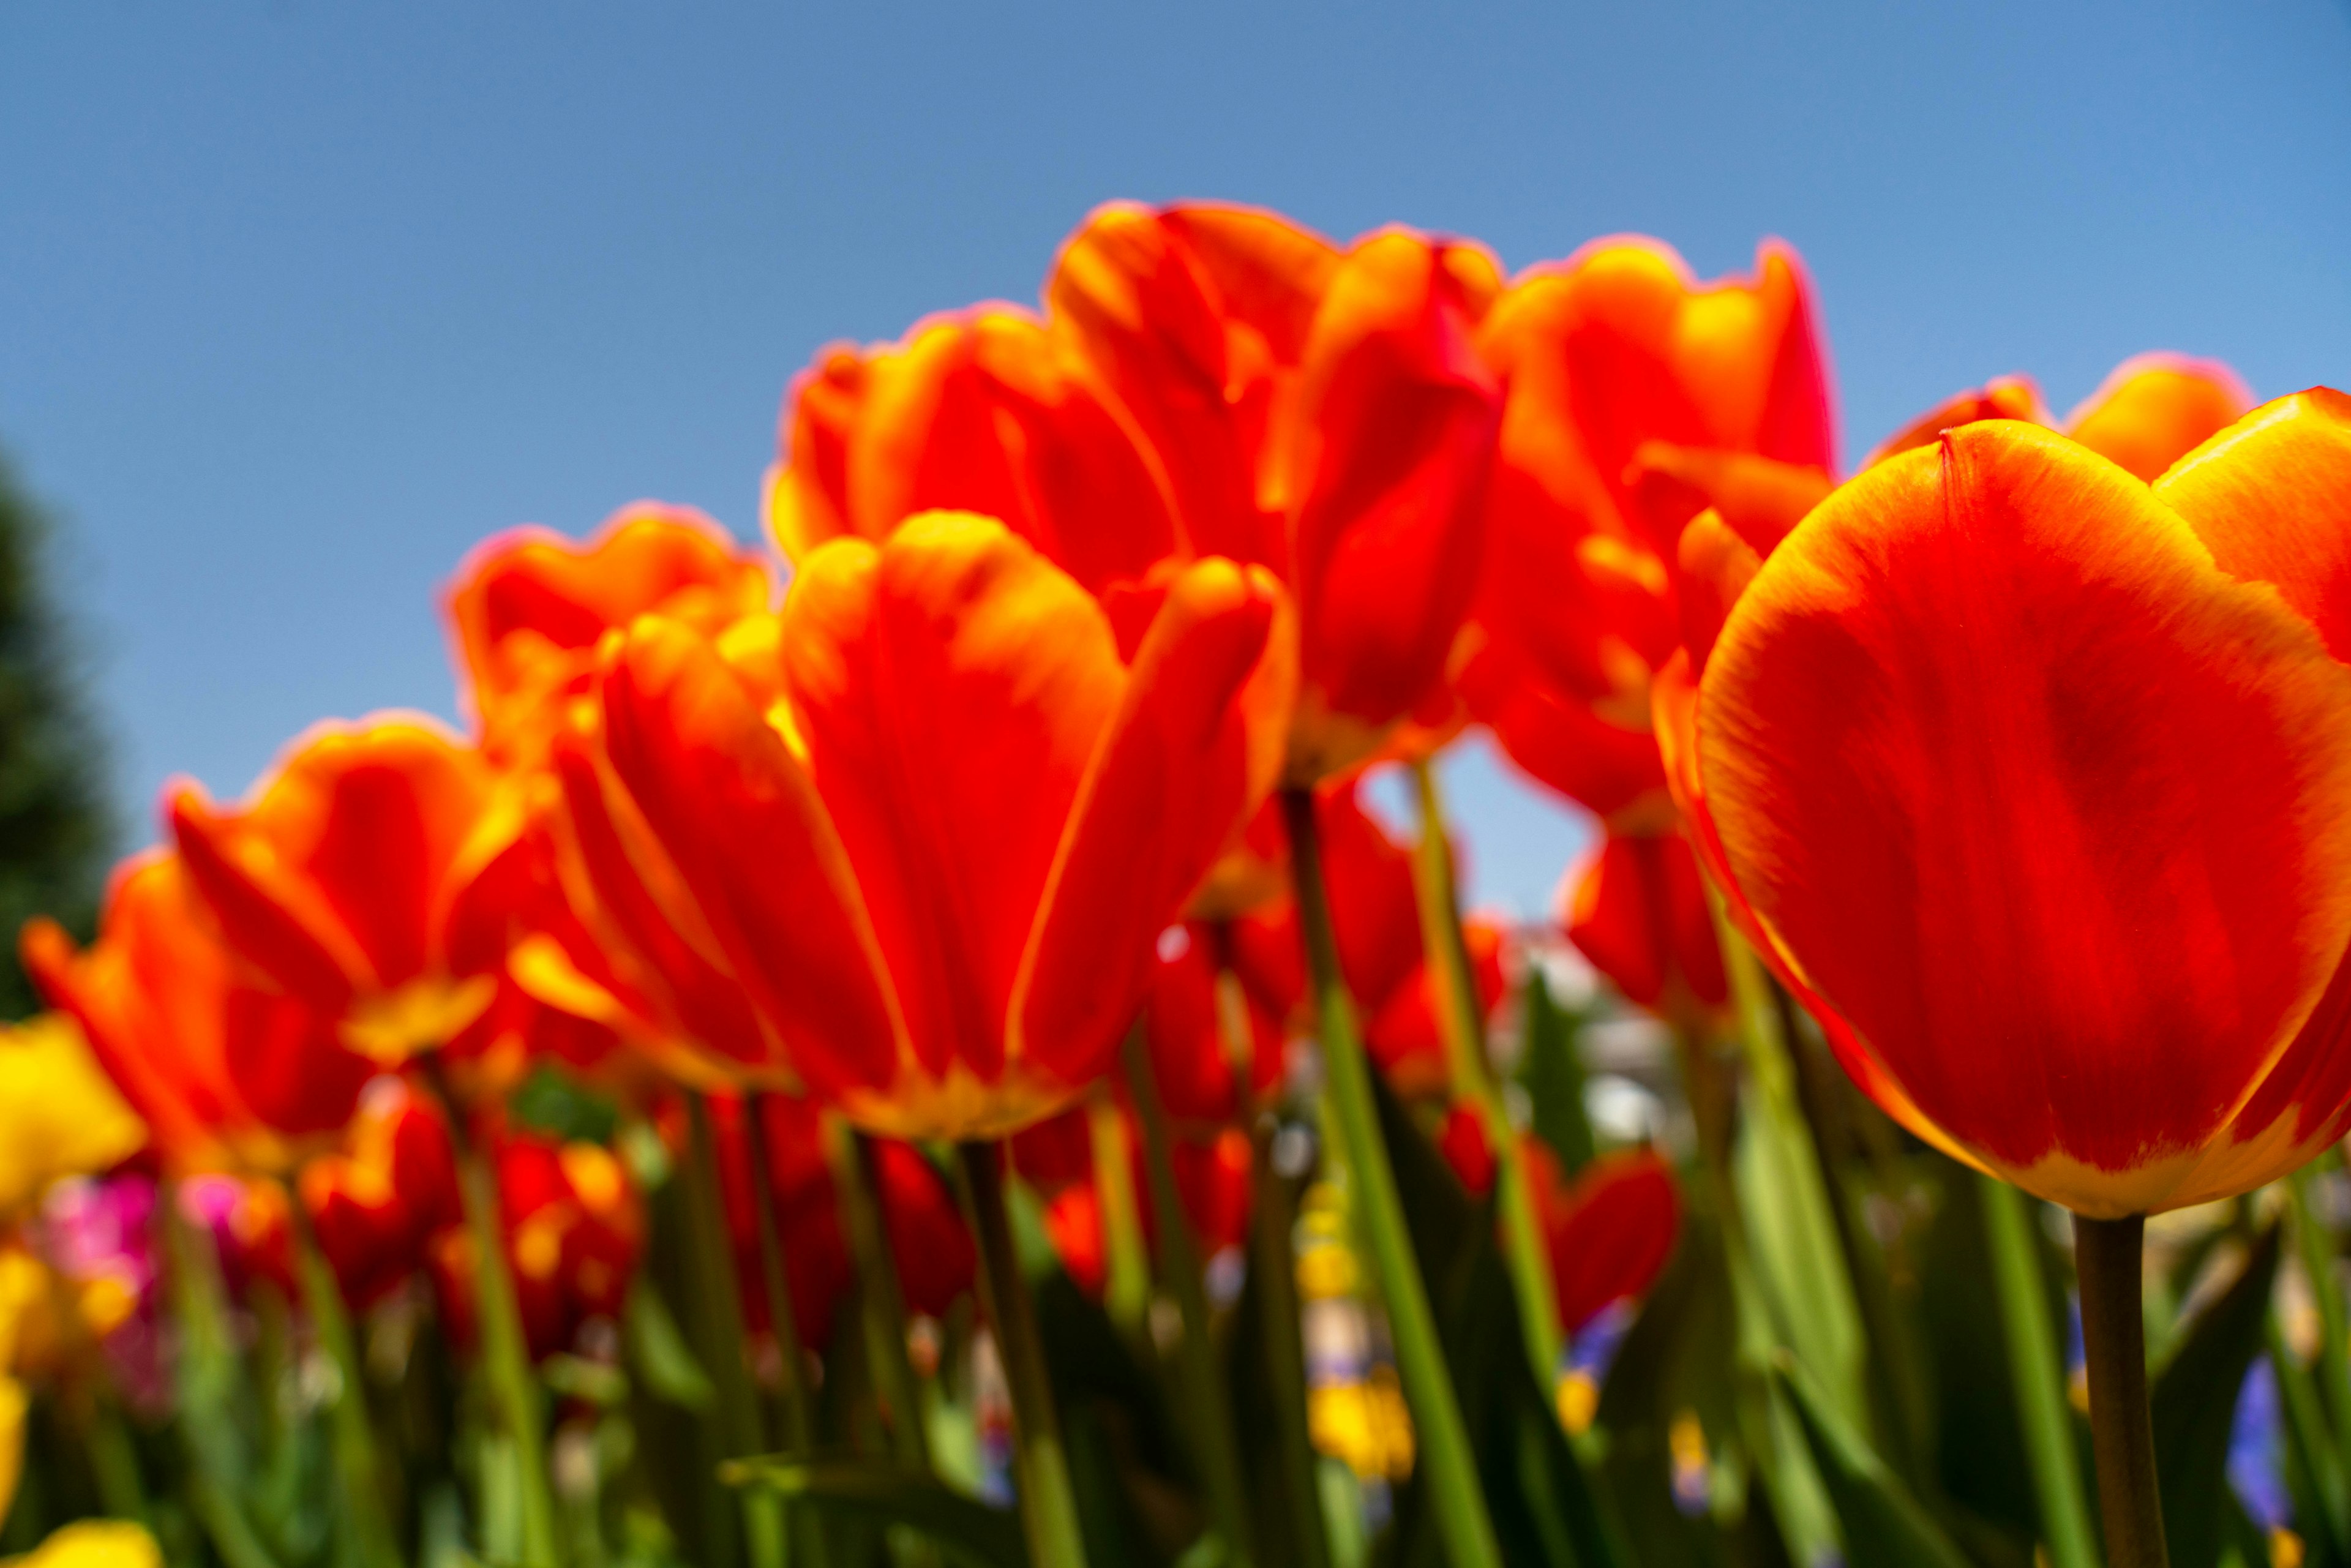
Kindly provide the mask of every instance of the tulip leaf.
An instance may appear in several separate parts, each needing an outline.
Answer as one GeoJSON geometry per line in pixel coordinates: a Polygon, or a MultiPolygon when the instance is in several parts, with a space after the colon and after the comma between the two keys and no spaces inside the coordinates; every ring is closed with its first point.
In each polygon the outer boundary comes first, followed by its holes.
{"type": "MultiPolygon", "coordinates": [[[[1427,1286],[1492,1520],[1507,1560],[1564,1568],[1625,1568],[1631,1562],[1616,1525],[1563,1431],[1549,1397],[1536,1384],[1525,1355],[1515,1293],[1500,1257],[1491,1204],[1472,1199],[1385,1082],[1376,1082],[1380,1117],[1417,1260],[1427,1286]]],[[[1416,1475],[1397,1498],[1397,1551],[1385,1560],[1401,1564],[1437,1559],[1437,1546],[1416,1475]]]]}
{"type": "Polygon", "coordinates": [[[1784,1349],[1774,1357],[1773,1379],[1788,1399],[1837,1514],[1845,1544],[1845,1561],[1855,1568],[1970,1568],[1965,1558],[1844,1416],[1809,1370],[1784,1349]]]}
{"type": "Polygon", "coordinates": [[[731,1461],[721,1467],[721,1479],[731,1485],[763,1488],[790,1503],[873,1523],[905,1527],[935,1541],[949,1555],[975,1568],[1026,1568],[1028,1556],[1018,1516],[957,1493],[929,1477],[894,1466],[853,1459],[812,1459],[774,1455],[731,1461]]]}
{"type": "Polygon", "coordinates": [[[697,1413],[710,1409],[716,1393],[706,1373],[695,1359],[660,1292],[648,1278],[640,1277],[630,1288],[623,1312],[624,1341],[631,1363],[647,1389],[658,1397],[697,1413]]]}
{"type": "Polygon", "coordinates": [[[1593,1157],[1596,1144],[1584,1102],[1585,1073],[1576,1048],[1577,1020],[1552,998],[1541,964],[1530,964],[1522,994],[1523,1047],[1519,1077],[1531,1102],[1531,1131],[1557,1155],[1566,1173],[1572,1175],[1593,1157]]]}
{"type": "Polygon", "coordinates": [[[2235,1411],[2251,1364],[2262,1347],[2279,1258],[2280,1234],[2274,1224],[2256,1239],[2234,1283],[2199,1315],[2154,1385],[2151,1397],[2157,1458],[2167,1538],[2174,1568],[2210,1568],[2219,1562],[2229,1532],[2230,1490],[2225,1476],[2235,1411]]]}

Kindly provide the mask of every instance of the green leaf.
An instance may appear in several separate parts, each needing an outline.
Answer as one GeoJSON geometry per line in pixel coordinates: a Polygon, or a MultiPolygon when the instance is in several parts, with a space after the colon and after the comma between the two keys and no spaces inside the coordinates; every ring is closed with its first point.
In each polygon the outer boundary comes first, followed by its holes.
{"type": "Polygon", "coordinates": [[[977,1568],[1026,1568],[1028,1557],[1018,1516],[964,1496],[927,1477],[892,1465],[851,1459],[804,1459],[777,1455],[730,1461],[721,1467],[720,1477],[729,1485],[763,1488],[788,1501],[883,1525],[903,1525],[936,1542],[948,1554],[977,1568]]]}
{"type": "Polygon", "coordinates": [[[659,1398],[696,1412],[706,1412],[716,1400],[716,1388],[687,1346],[684,1335],[655,1286],[641,1275],[631,1286],[624,1310],[624,1341],[629,1361],[647,1390],[659,1398]]]}
{"type": "Polygon", "coordinates": [[[1596,1144],[1584,1103],[1585,1073],[1575,1046],[1578,1020],[1561,1008],[1552,995],[1540,965],[1530,965],[1522,997],[1524,1046],[1518,1075],[1531,1102],[1531,1131],[1552,1149],[1571,1176],[1593,1157],[1596,1144]]]}
{"type": "Polygon", "coordinates": [[[2280,1249],[2280,1231],[2274,1224],[2255,1241],[2236,1281],[2196,1319],[2154,1385],[2151,1399],[2158,1476],[2166,1532],[2174,1568],[2215,1568],[2228,1534],[2226,1465],[2235,1408],[2251,1363],[2262,1348],[2280,1249]]]}
{"type": "Polygon", "coordinates": [[[1845,1560],[1855,1568],[1970,1568],[1965,1558],[1840,1411],[1815,1377],[1794,1357],[1783,1350],[1773,1360],[1774,1381],[1788,1397],[1836,1511],[1845,1542],[1845,1560]]]}
{"type": "Polygon", "coordinates": [[[566,1140],[611,1145],[619,1131],[620,1116],[614,1103],[549,1062],[542,1061],[507,1100],[507,1114],[519,1126],[566,1140]]]}

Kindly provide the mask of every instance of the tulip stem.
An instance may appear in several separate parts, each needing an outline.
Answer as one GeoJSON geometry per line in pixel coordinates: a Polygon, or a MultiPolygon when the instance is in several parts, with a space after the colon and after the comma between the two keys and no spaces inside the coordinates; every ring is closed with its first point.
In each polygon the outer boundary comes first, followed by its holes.
{"type": "MultiPolygon", "coordinates": [[[[706,1096],[689,1089],[684,1094],[689,1114],[690,1145],[685,1176],[691,1250],[699,1263],[698,1294],[716,1392],[725,1458],[754,1458],[766,1445],[756,1398],[729,1228],[727,1224],[716,1132],[706,1096]]],[[[781,1568],[787,1557],[780,1500],[763,1489],[747,1489],[741,1496],[745,1550],[752,1568],[781,1568]]],[[[752,1110],[747,1102],[739,1109],[747,1119],[752,1110]]],[[[755,1176],[751,1185],[756,1192],[763,1184],[755,1176]]]]}
{"type": "Polygon", "coordinates": [[[1424,946],[1443,979],[1446,1004],[1439,1011],[1455,1100],[1475,1111],[1496,1161],[1496,1192],[1504,1260],[1517,1301],[1524,1345],[1537,1382],[1554,1409],[1562,1345],[1557,1290],[1534,1196],[1531,1150],[1511,1124],[1486,1054],[1484,1007],[1478,994],[1459,902],[1456,870],[1434,771],[1425,758],[1412,763],[1420,816],[1420,831],[1412,862],[1424,946]]]}
{"type": "Polygon", "coordinates": [[[513,1276],[508,1263],[496,1177],[449,1084],[438,1052],[420,1056],[422,1083],[441,1112],[450,1135],[463,1207],[473,1255],[481,1360],[495,1424],[510,1442],[517,1469],[519,1538],[517,1557],[520,1568],[549,1568],[559,1560],[555,1511],[549,1476],[543,1399],[529,1357],[513,1276]]]}
{"type": "MultiPolygon", "coordinates": [[[[752,1176],[750,1184],[759,1249],[763,1287],[771,1334],[778,1361],[777,1417],[779,1437],[789,1452],[807,1456],[814,1449],[814,1426],[806,1383],[806,1367],[798,1330],[796,1304],[776,1208],[774,1174],[765,1114],[766,1095],[754,1090],[744,1094],[743,1111],[752,1176]]],[[[792,1554],[806,1568],[823,1568],[828,1556],[821,1521],[812,1511],[803,1511],[787,1521],[792,1535],[792,1554]]]]}
{"type": "Polygon", "coordinates": [[[1126,1036],[1123,1064],[1127,1086],[1142,1132],[1152,1208],[1158,1233],[1160,1271],[1177,1305],[1182,1324],[1181,1380],[1186,1385],[1195,1444],[1212,1514],[1227,1545],[1224,1561],[1234,1568],[1251,1568],[1254,1555],[1228,1389],[1216,1355],[1198,1246],[1183,1203],[1175,1168],[1170,1128],[1150,1061],[1144,1029],[1139,1022],[1126,1036]]]}
{"type": "Polygon", "coordinates": [[[1114,1326],[1142,1354],[1150,1354],[1151,1270],[1132,1172],[1133,1159],[1126,1118],[1104,1083],[1098,1085],[1083,1105],[1105,1258],[1104,1310],[1114,1326]]]}
{"type": "Polygon", "coordinates": [[[839,1116],[826,1116],[822,1135],[859,1282],[859,1297],[867,1342],[897,1458],[908,1469],[925,1473],[932,1469],[919,1388],[908,1354],[903,1288],[882,1205],[874,1145],[839,1116]]]}
{"type": "Polygon", "coordinates": [[[992,1144],[967,1142],[956,1146],[963,1197],[979,1250],[981,1305],[993,1327],[1012,1402],[1017,1487],[1032,1568],[1085,1568],[1085,1551],[1041,1339],[1014,1243],[1006,1205],[999,1149],[992,1144]]]}
{"type": "Polygon", "coordinates": [[[1328,1100],[1343,1157],[1355,1186],[1353,1201],[1395,1343],[1401,1376],[1426,1464],[1437,1525],[1453,1568],[1500,1568],[1499,1547],[1479,1482],[1476,1463],[1379,1124],[1371,1069],[1359,1039],[1352,999],[1339,964],[1322,867],[1318,828],[1311,791],[1291,787],[1281,793],[1307,965],[1315,994],[1328,1100]]]}
{"type": "Polygon", "coordinates": [[[340,1285],[319,1245],[310,1216],[293,1182],[283,1187],[289,1220],[295,1268],[302,1298],[320,1343],[336,1369],[339,1385],[331,1414],[332,1449],[341,1515],[339,1524],[347,1530],[361,1568],[397,1568],[401,1561],[386,1514],[379,1458],[366,1402],[363,1370],[340,1285]]]}
{"type": "Polygon", "coordinates": [[[2098,1220],[2076,1214],[2073,1225],[2100,1505],[2110,1568],[2168,1568],[2168,1561],[2158,1482],[2146,1363],[2142,1289],[2144,1215],[2098,1220]]]}
{"type": "Polygon", "coordinates": [[[2031,1469],[2051,1568],[2096,1568],[2098,1560],[2064,1392],[2064,1374],[2059,1357],[2027,1202],[2020,1191],[1992,1176],[1977,1176],[1994,1281],[2027,1459],[2031,1469]]]}
{"type": "Polygon", "coordinates": [[[779,1363],[778,1414],[778,1436],[790,1451],[804,1452],[812,1447],[814,1427],[804,1381],[805,1371],[788,1263],[783,1250],[773,1188],[774,1172],[765,1119],[765,1094],[753,1091],[745,1094],[743,1105],[747,1142],[752,1171],[751,1189],[766,1306],[779,1363]]]}
{"type": "MultiPolygon", "coordinates": [[[[1236,1099],[1251,1134],[1252,1202],[1249,1220],[1249,1279],[1256,1298],[1256,1314],[1281,1476],[1281,1495],[1290,1506],[1274,1511],[1288,1518],[1298,1568],[1330,1568],[1330,1551],[1322,1500],[1320,1460],[1312,1446],[1308,1416],[1306,1373],[1294,1250],[1295,1188],[1291,1176],[1277,1169],[1274,1152],[1280,1124],[1271,1106],[1260,1103],[1252,1092],[1254,1047],[1247,1003],[1236,974],[1222,968],[1217,977],[1217,1020],[1227,1058],[1233,1067],[1236,1099]]],[[[1219,952],[1228,946],[1220,932],[1219,952]]]]}

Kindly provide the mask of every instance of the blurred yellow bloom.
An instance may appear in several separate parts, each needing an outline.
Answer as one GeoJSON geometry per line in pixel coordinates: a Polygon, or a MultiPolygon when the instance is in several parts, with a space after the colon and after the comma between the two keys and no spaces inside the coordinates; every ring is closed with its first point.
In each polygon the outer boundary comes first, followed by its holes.
{"type": "Polygon", "coordinates": [[[132,1522],[110,1520],[87,1520],[59,1528],[31,1553],[0,1561],[0,1568],[162,1568],[158,1545],[144,1528],[132,1522]]]}
{"type": "Polygon", "coordinates": [[[21,1210],[55,1177],[102,1172],[137,1151],[146,1142],[146,1131],[92,1057],[76,1024],[53,1012],[0,1030],[0,1215],[21,1210]]]}

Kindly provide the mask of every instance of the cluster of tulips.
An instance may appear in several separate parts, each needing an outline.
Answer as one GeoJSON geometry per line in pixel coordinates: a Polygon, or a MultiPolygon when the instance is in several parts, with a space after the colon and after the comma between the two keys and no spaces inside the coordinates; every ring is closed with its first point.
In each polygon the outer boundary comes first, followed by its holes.
{"type": "Polygon", "coordinates": [[[21,957],[56,1009],[0,1049],[9,1249],[0,1253],[0,1418],[156,1535],[61,1537],[52,1554],[141,1550],[236,1568],[935,1563],[1629,1568],[1635,1563],[2351,1563],[2351,1383],[2327,1169],[2351,1107],[2351,404],[2323,389],[2258,406],[2221,366],[2147,355],[2061,421],[2017,378],[1943,402],[1843,472],[1814,301],[1794,255],[1767,244],[1751,276],[1702,285],[1660,244],[1613,239],[1508,279],[1483,248],[1391,227],[1343,246],[1256,210],[1111,205],[1065,242],[1037,308],[989,304],[924,319],[896,344],[829,349],[791,387],[762,505],[788,572],[690,510],[641,503],[583,541],[528,528],[481,544],[444,598],[468,731],[404,713],[316,727],[237,804],[171,786],[165,842],[118,869],[94,943],[33,922],[21,957]],[[1604,831],[1541,929],[1464,916],[1433,758],[1472,730],[1604,831]],[[1579,1026],[1614,1008],[1667,1045],[1659,1115],[1595,1137],[1579,1026]],[[316,1430],[308,1472],[268,1457],[297,1416],[316,1430]],[[2020,1502],[1963,1482],[1970,1464],[2019,1477],[2020,1502]]]}

